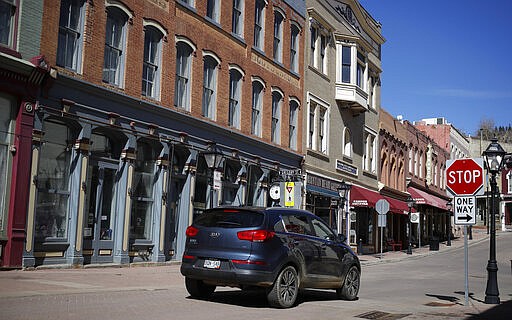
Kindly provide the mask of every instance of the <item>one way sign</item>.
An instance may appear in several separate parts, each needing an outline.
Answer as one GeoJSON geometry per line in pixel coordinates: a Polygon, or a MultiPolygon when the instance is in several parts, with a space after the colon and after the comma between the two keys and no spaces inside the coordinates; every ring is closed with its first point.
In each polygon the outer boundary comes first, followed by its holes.
{"type": "Polygon", "coordinates": [[[454,223],[457,225],[472,225],[476,224],[476,196],[470,196],[468,197],[455,197],[454,200],[455,204],[454,209],[454,223]]]}

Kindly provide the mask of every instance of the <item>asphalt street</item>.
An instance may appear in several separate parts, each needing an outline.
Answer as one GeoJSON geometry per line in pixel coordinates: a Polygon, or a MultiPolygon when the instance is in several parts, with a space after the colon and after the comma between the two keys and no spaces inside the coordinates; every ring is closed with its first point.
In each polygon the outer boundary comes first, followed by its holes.
{"type": "Polygon", "coordinates": [[[488,236],[480,231],[469,243],[469,305],[464,306],[464,255],[462,237],[454,240],[451,247],[441,244],[439,251],[429,251],[428,246],[414,251],[412,256],[402,252],[387,252],[381,260],[378,255],[361,257],[363,268],[361,289],[358,301],[338,301],[333,292],[325,290],[303,290],[296,308],[284,310],[271,309],[268,305],[264,295],[259,292],[245,292],[232,288],[219,288],[209,301],[191,299],[185,289],[178,263],[171,263],[161,266],[149,266],[133,264],[129,267],[113,267],[70,269],[50,269],[42,268],[31,271],[12,270],[0,272],[0,320],[39,319],[224,319],[352,319],[509,319],[512,312],[512,232],[498,233],[497,240],[498,277],[501,305],[484,305],[489,245],[488,236]]]}

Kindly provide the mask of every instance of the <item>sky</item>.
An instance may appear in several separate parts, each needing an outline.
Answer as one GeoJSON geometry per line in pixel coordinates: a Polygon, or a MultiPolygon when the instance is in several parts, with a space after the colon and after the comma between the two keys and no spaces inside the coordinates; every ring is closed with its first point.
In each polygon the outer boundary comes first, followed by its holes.
{"type": "Polygon", "coordinates": [[[496,126],[505,126],[512,125],[512,25],[510,18],[512,11],[512,0],[432,0],[428,1],[412,0],[359,0],[373,18],[382,24],[382,34],[386,41],[382,47],[381,106],[393,116],[402,115],[405,120],[416,121],[424,118],[443,117],[461,131],[472,136],[476,135],[482,121],[493,121],[496,126]]]}

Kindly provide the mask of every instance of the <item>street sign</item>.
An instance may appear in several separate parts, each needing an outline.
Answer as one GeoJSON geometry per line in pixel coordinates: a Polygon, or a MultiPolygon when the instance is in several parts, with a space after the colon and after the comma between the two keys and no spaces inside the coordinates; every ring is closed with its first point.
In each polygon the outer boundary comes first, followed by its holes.
{"type": "Polygon", "coordinates": [[[420,217],[420,213],[418,212],[411,212],[411,223],[419,223],[420,217]]]}
{"type": "Polygon", "coordinates": [[[389,210],[389,203],[388,201],[384,199],[381,199],[376,202],[375,207],[376,211],[381,215],[386,215],[389,210]]]}
{"type": "Polygon", "coordinates": [[[454,200],[455,204],[454,205],[454,221],[456,225],[472,225],[476,224],[476,196],[467,196],[465,197],[455,197],[454,200]]]}
{"type": "Polygon", "coordinates": [[[462,196],[467,196],[482,195],[484,190],[483,185],[484,181],[483,168],[483,160],[480,158],[465,158],[467,159],[447,160],[446,179],[446,186],[449,195],[462,196]]]}
{"type": "Polygon", "coordinates": [[[294,189],[295,187],[294,182],[286,182],[285,185],[285,207],[293,207],[294,205],[294,189]]]}

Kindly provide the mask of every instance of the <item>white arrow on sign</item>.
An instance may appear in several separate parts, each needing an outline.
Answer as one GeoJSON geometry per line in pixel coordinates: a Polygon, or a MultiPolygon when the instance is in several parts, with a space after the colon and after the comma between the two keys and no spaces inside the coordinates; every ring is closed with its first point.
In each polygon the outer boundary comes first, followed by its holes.
{"type": "Polygon", "coordinates": [[[454,206],[454,223],[457,225],[472,225],[476,224],[476,197],[472,196],[467,197],[455,197],[454,200],[455,205],[454,206]]]}

